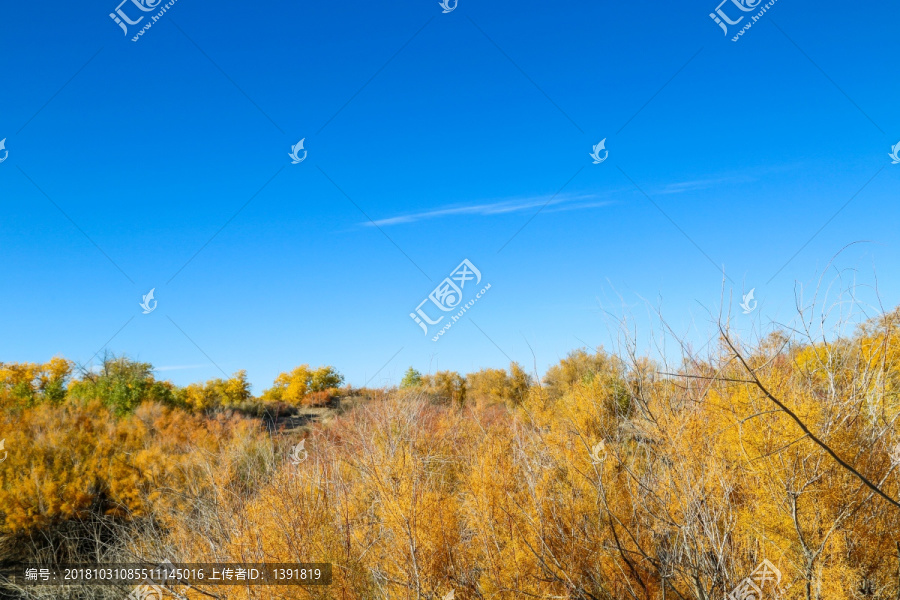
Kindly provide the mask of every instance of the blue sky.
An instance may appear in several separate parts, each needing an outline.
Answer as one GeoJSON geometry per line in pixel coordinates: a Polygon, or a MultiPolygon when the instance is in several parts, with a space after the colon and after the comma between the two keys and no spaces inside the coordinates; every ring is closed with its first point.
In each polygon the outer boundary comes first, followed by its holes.
{"type": "MultiPolygon", "coordinates": [[[[302,363],[336,365],[355,385],[396,383],[406,368],[471,370],[516,361],[541,371],[579,345],[616,347],[615,318],[626,317],[645,339],[660,309],[673,328],[699,347],[709,338],[711,314],[730,310],[739,329],[791,318],[798,286],[814,286],[819,275],[855,277],[865,302],[874,302],[874,284],[886,308],[900,303],[897,223],[900,168],[887,155],[900,139],[895,41],[900,5],[779,0],[735,43],[709,18],[717,2],[651,3],[567,2],[478,3],[462,0],[446,15],[436,1],[377,3],[178,1],[134,43],[131,38],[155,12],[140,12],[130,0],[121,8],[131,19],[147,15],[126,37],[109,16],[118,3],[97,1],[42,7],[12,3],[2,7],[0,133],[9,156],[0,166],[0,270],[0,361],[44,361],[58,354],[84,363],[103,348],[153,363],[165,377],[184,384],[246,369],[258,393],[280,372],[302,363]],[[491,288],[439,341],[433,342],[408,316],[464,258],[473,262],[491,288]],[[759,308],[744,316],[737,303],[753,287],[759,308]],[[604,137],[609,158],[595,165],[588,153],[604,137]],[[308,156],[295,166],[287,154],[302,137],[308,156]],[[158,306],[144,315],[138,303],[152,287],[158,306]]],[[[730,1],[721,9],[735,18],[742,13],[730,1]]]]}

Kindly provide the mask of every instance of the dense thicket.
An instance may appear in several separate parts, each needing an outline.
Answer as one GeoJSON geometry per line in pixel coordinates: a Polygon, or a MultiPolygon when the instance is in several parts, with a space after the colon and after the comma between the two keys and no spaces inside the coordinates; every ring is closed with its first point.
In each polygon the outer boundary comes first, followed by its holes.
{"type": "MultiPolygon", "coordinates": [[[[575,351],[537,380],[516,365],[469,374],[407,372],[399,389],[372,391],[354,408],[305,430],[308,459],[296,465],[286,460],[286,449],[297,437],[271,435],[252,418],[251,406],[322,404],[321,393],[340,402],[342,378],[332,369],[301,367],[278,378],[273,388],[254,399],[243,374],[185,388],[154,380],[150,366],[114,358],[102,370],[72,378],[70,364],[58,358],[44,365],[0,365],[0,397],[8,458],[0,464],[0,528],[9,561],[36,532],[71,535],[71,523],[102,519],[116,535],[92,539],[104,551],[172,561],[333,562],[335,578],[330,588],[267,588],[272,598],[440,598],[454,590],[455,598],[706,599],[724,597],[766,559],[782,573],[777,592],[782,598],[896,600],[900,595],[900,358],[900,310],[864,322],[853,335],[812,340],[777,332],[749,347],[722,328],[719,348],[703,360],[685,353],[676,368],[629,354],[575,351]]],[[[260,590],[234,587],[204,590],[232,598],[256,598],[260,590]]]]}

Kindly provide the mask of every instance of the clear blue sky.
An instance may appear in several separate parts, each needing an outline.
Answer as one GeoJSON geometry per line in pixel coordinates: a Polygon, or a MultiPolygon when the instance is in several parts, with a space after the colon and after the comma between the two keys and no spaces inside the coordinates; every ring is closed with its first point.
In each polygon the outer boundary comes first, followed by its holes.
{"type": "MultiPolygon", "coordinates": [[[[900,139],[900,83],[895,44],[900,5],[893,2],[856,3],[779,1],[735,43],[709,17],[717,2],[475,2],[463,0],[446,15],[435,0],[412,2],[177,2],[135,43],[130,39],[154,14],[123,3],[128,17],[147,16],[126,35],[110,17],[118,0],[51,4],[5,3],[0,21],[0,134],[10,155],[0,166],[0,361],[44,361],[58,354],[84,362],[104,347],[152,363],[179,384],[246,369],[258,393],[280,372],[302,363],[336,365],[355,385],[396,382],[409,364],[425,371],[505,366],[511,358],[540,371],[581,344],[615,346],[609,315],[635,314],[637,328],[646,332],[652,305],[699,346],[709,331],[707,311],[732,310],[738,325],[791,317],[797,281],[809,286],[844,245],[837,268],[857,270],[860,284],[875,285],[887,307],[900,303],[898,241],[900,168],[887,155],[900,139]],[[408,316],[464,258],[475,264],[492,288],[436,343],[408,316]],[[758,310],[744,317],[736,303],[754,287],[758,310]],[[591,146],[606,138],[607,161],[592,165],[591,146]],[[294,166],[287,153],[303,137],[307,159],[294,166]],[[155,287],[156,310],[145,316],[138,304],[155,287]]],[[[750,20],[729,1],[721,9],[733,19],[750,20]]]]}

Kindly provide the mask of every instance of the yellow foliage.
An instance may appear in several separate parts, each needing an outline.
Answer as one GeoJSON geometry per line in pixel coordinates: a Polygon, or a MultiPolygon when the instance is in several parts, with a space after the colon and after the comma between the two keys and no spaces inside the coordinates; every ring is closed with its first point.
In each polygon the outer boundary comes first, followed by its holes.
{"type": "Polygon", "coordinates": [[[65,397],[64,387],[72,371],[72,365],[65,359],[56,356],[48,362],[42,365],[34,363],[0,363],[0,406],[8,408],[15,406],[30,406],[40,397],[52,402],[59,402],[65,397]]]}
{"type": "Polygon", "coordinates": [[[163,511],[185,506],[185,497],[165,491],[185,490],[197,484],[197,473],[203,466],[203,454],[212,452],[250,431],[250,424],[242,419],[212,420],[156,404],[144,403],[129,417],[117,418],[110,409],[95,401],[82,404],[70,403],[60,406],[42,405],[4,416],[2,427],[7,457],[0,464],[0,534],[28,534],[52,528],[70,520],[80,520],[102,515],[135,518],[148,514],[152,510],[163,511]]]}
{"type": "Polygon", "coordinates": [[[516,362],[510,364],[509,373],[501,369],[485,369],[466,375],[466,395],[468,399],[477,403],[505,403],[512,406],[520,404],[525,398],[532,383],[529,375],[516,362]]]}
{"type": "MultiPolygon", "coordinates": [[[[865,325],[852,337],[800,345],[778,332],[736,357],[724,332],[722,350],[703,363],[692,357],[675,376],[648,360],[577,351],[549,370],[542,386],[531,385],[523,371],[482,370],[465,378],[451,371],[408,380],[425,395],[402,391],[380,395],[307,431],[304,461],[288,460],[288,449],[299,440],[262,438],[247,421],[212,420],[147,402],[120,420],[97,405],[28,408],[6,418],[8,461],[0,465],[4,527],[21,532],[102,509],[151,516],[166,532],[158,539],[135,536],[133,552],[164,554],[179,562],[332,562],[332,586],[264,588],[268,597],[360,600],[444,598],[452,590],[456,599],[722,599],[766,559],[783,573],[777,595],[786,600],[896,600],[900,511],[892,502],[900,495],[900,436],[897,386],[900,379],[900,345],[897,311],[865,325]],[[792,412],[812,434],[762,392],[762,386],[792,412]],[[836,462],[834,454],[854,467],[855,473],[836,462]]],[[[313,372],[306,365],[278,378],[268,397],[298,403],[313,393],[313,372]]],[[[260,588],[204,586],[204,591],[233,599],[257,599],[260,588]]],[[[35,380],[37,371],[20,366],[3,374],[10,385],[35,380]]],[[[204,399],[210,385],[189,392],[204,399]]],[[[190,598],[208,597],[195,590],[186,592],[190,598]]]]}
{"type": "Polygon", "coordinates": [[[324,392],[330,389],[340,386],[344,379],[332,366],[322,366],[312,370],[307,363],[294,369],[289,373],[284,372],[278,375],[271,389],[265,390],[261,398],[267,402],[283,402],[293,406],[301,406],[308,395],[314,392],[324,392]]]}
{"type": "MultiPolygon", "coordinates": [[[[405,391],[367,404],[315,430],[306,443],[310,459],[298,465],[283,463],[257,493],[211,514],[232,527],[219,538],[188,542],[186,556],[209,547],[221,548],[218,560],[333,562],[335,583],[329,588],[307,588],[302,598],[440,598],[453,589],[456,598],[638,598],[721,599],[766,558],[783,573],[779,594],[785,599],[895,599],[898,592],[896,543],[900,529],[900,511],[877,496],[801,431],[795,422],[746,380],[748,375],[727,351],[710,364],[694,364],[677,377],[665,376],[646,358],[626,363],[602,353],[577,352],[549,371],[544,388],[530,387],[519,407],[499,402],[506,391],[506,372],[487,369],[466,378],[447,372],[424,378],[423,386],[457,402],[463,393],[479,399],[459,409],[424,401],[405,391]]],[[[899,342],[892,326],[829,345],[786,345],[775,335],[746,356],[760,380],[840,455],[893,498],[900,494],[899,459],[890,459],[900,440],[896,423],[897,397],[888,383],[897,380],[899,342]]],[[[301,597],[295,588],[272,588],[273,597],[301,597]]],[[[229,588],[230,597],[251,599],[256,591],[229,588]]]]}
{"type": "Polygon", "coordinates": [[[246,376],[246,371],[240,370],[227,380],[219,379],[210,380],[204,384],[194,383],[180,389],[176,395],[181,403],[191,410],[198,411],[207,411],[222,408],[234,408],[239,407],[251,400],[250,386],[246,376]]]}

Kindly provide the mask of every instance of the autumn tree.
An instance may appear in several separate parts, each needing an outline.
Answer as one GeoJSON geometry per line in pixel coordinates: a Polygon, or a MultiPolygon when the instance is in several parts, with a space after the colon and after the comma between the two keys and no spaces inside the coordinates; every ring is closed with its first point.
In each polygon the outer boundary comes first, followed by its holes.
{"type": "Polygon", "coordinates": [[[514,406],[522,403],[532,384],[531,378],[521,367],[518,363],[512,361],[508,371],[488,368],[466,375],[466,383],[467,397],[475,402],[486,403],[504,403],[514,406]]]}
{"type": "Polygon", "coordinates": [[[203,384],[195,383],[179,389],[175,394],[176,401],[192,410],[199,411],[208,411],[220,409],[232,409],[246,407],[252,396],[245,370],[240,370],[227,380],[219,378],[210,380],[203,384]]]}
{"type": "Polygon", "coordinates": [[[467,390],[465,377],[454,371],[439,371],[432,375],[423,375],[422,380],[423,390],[434,399],[440,402],[451,403],[461,406],[465,404],[467,390]]]}
{"type": "Polygon", "coordinates": [[[333,366],[322,366],[312,370],[307,363],[294,369],[289,373],[284,372],[278,375],[272,387],[264,391],[261,399],[267,402],[282,402],[295,406],[302,405],[307,396],[312,393],[323,392],[339,387],[344,381],[344,377],[333,366]]]}
{"type": "Polygon", "coordinates": [[[67,385],[72,372],[72,363],[60,357],[55,357],[45,364],[25,363],[0,363],[0,394],[11,399],[17,404],[23,406],[29,406],[42,402],[59,403],[65,398],[67,391],[67,385]]]}
{"type": "Polygon", "coordinates": [[[548,394],[553,397],[558,397],[578,383],[588,384],[598,377],[609,378],[622,370],[621,360],[609,355],[601,349],[592,354],[583,349],[578,349],[570,353],[556,365],[551,366],[547,371],[544,377],[544,381],[548,394]]]}

